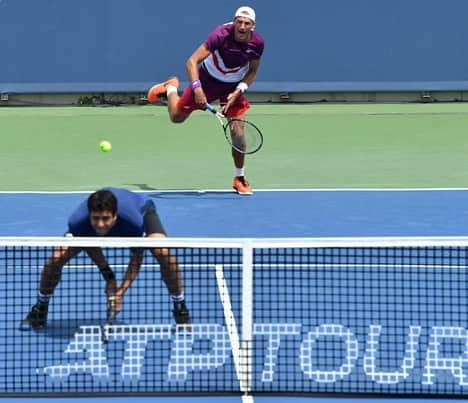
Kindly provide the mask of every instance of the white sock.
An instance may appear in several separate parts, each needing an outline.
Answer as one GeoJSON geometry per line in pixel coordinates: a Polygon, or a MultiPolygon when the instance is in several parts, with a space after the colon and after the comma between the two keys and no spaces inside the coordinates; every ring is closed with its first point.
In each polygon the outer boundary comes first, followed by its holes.
{"type": "Polygon", "coordinates": [[[235,167],[235,176],[245,176],[245,169],[244,167],[240,168],[235,167]]]}
{"type": "Polygon", "coordinates": [[[184,294],[183,292],[179,295],[171,295],[173,302],[180,302],[184,301],[184,294]]]}
{"type": "Polygon", "coordinates": [[[169,95],[174,92],[177,93],[177,87],[173,86],[174,85],[169,85],[166,90],[166,94],[169,95]]]}
{"type": "Polygon", "coordinates": [[[38,302],[41,303],[48,303],[50,299],[52,296],[52,294],[42,294],[39,290],[38,295],[38,302]]]}

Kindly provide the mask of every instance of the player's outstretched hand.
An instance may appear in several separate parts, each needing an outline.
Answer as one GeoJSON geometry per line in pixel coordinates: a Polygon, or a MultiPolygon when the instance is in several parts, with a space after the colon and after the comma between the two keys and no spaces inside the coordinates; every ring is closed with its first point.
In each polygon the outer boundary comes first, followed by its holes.
{"type": "Polygon", "coordinates": [[[112,324],[112,323],[116,317],[119,312],[118,310],[117,312],[117,306],[116,299],[113,295],[113,297],[109,297],[107,301],[107,318],[106,323],[108,324],[112,324]]]}
{"type": "Polygon", "coordinates": [[[221,111],[224,115],[227,115],[227,112],[228,110],[237,99],[241,93],[242,92],[238,89],[236,89],[227,96],[227,102],[226,104],[222,106],[221,111]]]}

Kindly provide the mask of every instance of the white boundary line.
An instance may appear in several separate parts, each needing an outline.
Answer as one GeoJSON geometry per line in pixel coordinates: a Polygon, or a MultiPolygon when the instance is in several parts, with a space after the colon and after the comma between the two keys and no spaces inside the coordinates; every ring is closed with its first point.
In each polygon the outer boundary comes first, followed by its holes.
{"type": "MultiPolygon", "coordinates": [[[[446,188],[441,187],[437,188],[302,188],[280,189],[255,189],[255,192],[306,192],[407,192],[450,191],[468,191],[468,187],[448,187],[446,188]]],[[[192,193],[196,194],[213,193],[230,193],[235,194],[234,190],[228,189],[155,189],[143,190],[127,189],[133,192],[140,193],[192,193]]],[[[88,194],[93,192],[97,189],[92,190],[62,191],[21,190],[8,190],[0,191],[0,194],[88,194]]]]}
{"type": "Polygon", "coordinates": [[[241,381],[240,354],[240,340],[236,321],[233,312],[229,292],[223,271],[223,267],[220,263],[215,266],[215,271],[220,297],[222,303],[225,321],[227,326],[232,349],[233,358],[237,375],[239,381],[241,381]]]}
{"type": "Polygon", "coordinates": [[[240,391],[245,394],[241,397],[243,402],[253,402],[253,398],[247,395],[248,391],[248,383],[245,378],[246,378],[245,373],[247,369],[243,367],[243,362],[242,362],[240,341],[238,329],[233,312],[227,284],[224,275],[222,265],[215,265],[215,270],[219,293],[223,308],[227,328],[231,344],[233,358],[236,372],[240,387],[240,391]]]}

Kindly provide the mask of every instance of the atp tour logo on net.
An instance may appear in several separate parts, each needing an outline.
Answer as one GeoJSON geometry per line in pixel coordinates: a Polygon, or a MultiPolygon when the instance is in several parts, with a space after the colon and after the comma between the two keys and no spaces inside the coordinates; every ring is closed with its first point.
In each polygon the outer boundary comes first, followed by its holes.
{"type": "MultiPolygon", "coordinates": [[[[258,351],[253,352],[256,361],[254,367],[258,369],[253,378],[252,382],[273,383],[279,376],[276,372],[280,360],[281,350],[288,341],[293,341],[297,348],[292,352],[288,350],[288,356],[293,355],[294,363],[302,373],[305,379],[318,384],[330,384],[345,380],[354,375],[384,386],[400,384],[417,372],[421,384],[427,387],[449,382],[464,387],[468,387],[468,332],[464,327],[448,326],[435,326],[431,327],[409,326],[405,329],[404,341],[396,342],[404,345],[389,346],[392,352],[401,351],[395,359],[398,364],[392,366],[392,371],[385,371],[379,367],[379,357],[383,327],[379,324],[368,325],[365,340],[361,340],[348,328],[340,324],[322,324],[309,329],[298,323],[269,323],[265,324],[254,324],[253,331],[254,345],[257,339],[262,339],[263,345],[260,364],[258,351]],[[341,346],[339,355],[334,351],[320,351],[320,343],[331,341],[341,346]],[[313,357],[320,353],[322,362],[319,369],[313,357]],[[421,343],[420,338],[423,331],[427,333],[427,343],[421,343]],[[421,362],[420,367],[416,367],[416,362],[421,362]],[[337,362],[336,356],[342,357],[337,362]]],[[[233,358],[232,341],[226,327],[218,324],[193,324],[190,331],[179,329],[175,332],[173,325],[114,325],[109,328],[107,342],[103,342],[102,328],[98,326],[82,326],[74,336],[63,355],[73,354],[86,357],[81,361],[49,366],[38,369],[37,373],[46,375],[54,381],[60,382],[77,373],[87,373],[99,382],[109,382],[119,376],[123,382],[138,382],[144,371],[145,365],[164,365],[168,382],[185,382],[192,373],[216,370],[227,365],[238,364],[233,358]],[[145,362],[145,355],[151,343],[168,340],[172,343],[167,362],[145,362]],[[114,342],[123,342],[121,366],[112,369],[107,356],[107,348],[114,342]],[[198,352],[195,346],[201,340],[208,340],[210,347],[208,351],[198,352]]],[[[296,374],[281,374],[281,378],[296,374]]]]}

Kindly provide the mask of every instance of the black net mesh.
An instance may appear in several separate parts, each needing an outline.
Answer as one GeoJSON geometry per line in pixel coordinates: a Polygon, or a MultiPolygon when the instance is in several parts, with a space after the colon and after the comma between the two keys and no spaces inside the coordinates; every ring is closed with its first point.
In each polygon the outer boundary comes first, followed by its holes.
{"type": "MultiPolygon", "coordinates": [[[[213,241],[205,246],[177,245],[168,247],[182,276],[186,303],[192,319],[191,326],[177,326],[173,314],[173,302],[161,274],[161,266],[146,246],[142,249],[144,257],[138,277],[123,297],[122,310],[112,325],[106,326],[106,296],[103,276],[84,250],[63,267],[61,279],[48,305],[47,325],[42,329],[32,330],[22,322],[37,301],[42,269],[55,249],[54,245],[33,246],[18,239],[18,245],[0,245],[0,307],[3,319],[0,325],[0,390],[2,394],[197,393],[239,393],[248,389],[254,393],[321,393],[419,395],[467,395],[468,383],[467,246],[352,246],[322,247],[316,244],[295,246],[288,240],[286,246],[256,247],[256,242],[224,244],[213,241]],[[249,333],[246,324],[253,323],[249,333]]],[[[102,245],[96,240],[120,283],[136,248],[102,245]]]]}

